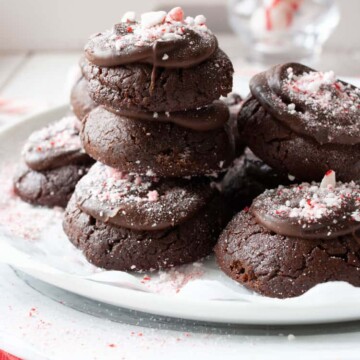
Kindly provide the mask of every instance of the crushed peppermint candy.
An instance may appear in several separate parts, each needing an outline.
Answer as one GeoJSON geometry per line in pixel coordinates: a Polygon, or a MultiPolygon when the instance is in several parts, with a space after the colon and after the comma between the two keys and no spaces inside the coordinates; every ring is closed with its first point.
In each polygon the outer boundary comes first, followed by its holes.
{"type": "MultiPolygon", "coordinates": [[[[162,11],[143,13],[140,17],[140,21],[136,22],[136,16],[134,12],[128,12],[122,17],[121,22],[128,24],[127,30],[127,34],[120,36],[110,30],[103,34],[109,36],[107,45],[110,49],[113,45],[118,50],[124,49],[131,44],[139,47],[152,44],[158,41],[169,41],[181,39],[185,34],[187,30],[191,30],[201,34],[212,34],[206,25],[206,19],[203,15],[199,15],[194,18],[190,17],[184,18],[184,12],[180,7],[176,7],[168,12],[162,11]]],[[[100,34],[96,34],[92,37],[96,37],[100,34]]],[[[163,60],[167,60],[166,55],[163,60]]]]}
{"type": "Polygon", "coordinates": [[[147,192],[147,194],[148,200],[152,202],[155,202],[159,200],[159,195],[158,191],[154,190],[147,192]]]}
{"type": "Polygon", "coordinates": [[[335,188],[336,184],[336,176],[335,171],[331,170],[328,170],[325,174],[325,175],[321,182],[320,187],[321,188],[326,188],[324,189],[331,187],[331,188],[335,188]]]}
{"type": "Polygon", "coordinates": [[[141,15],[141,21],[140,23],[142,28],[150,28],[157,25],[163,24],[167,15],[168,14],[164,11],[158,11],[154,12],[151,12],[145,13],[141,15]]]}
{"type": "Polygon", "coordinates": [[[295,104],[291,103],[292,104],[288,104],[288,108],[289,112],[293,114],[296,113],[295,107],[296,108],[295,104]]]}
{"type": "Polygon", "coordinates": [[[123,16],[121,20],[121,22],[132,23],[134,23],[136,20],[136,13],[133,11],[128,11],[130,12],[126,12],[123,16]]]}
{"type": "Polygon", "coordinates": [[[271,230],[283,235],[294,236],[301,236],[309,238],[314,237],[333,237],[346,234],[351,233],[354,228],[360,228],[360,185],[355,182],[345,183],[339,182],[335,183],[335,171],[329,170],[321,183],[304,183],[288,187],[280,186],[276,189],[268,190],[254,200],[251,210],[255,216],[260,222],[271,230]]]}
{"type": "Polygon", "coordinates": [[[360,119],[360,89],[345,83],[337,79],[333,71],[324,72],[316,71],[311,71],[300,73],[296,73],[292,67],[288,67],[282,85],[282,89],[288,96],[291,102],[285,105],[287,112],[293,115],[295,114],[302,119],[307,129],[325,133],[329,141],[333,140],[334,138],[338,140],[351,137],[356,137],[356,143],[360,137],[359,117],[360,119]]]}
{"type": "Polygon", "coordinates": [[[352,213],[352,217],[355,221],[360,222],[360,210],[356,209],[358,210],[356,210],[352,213]]]}
{"type": "Polygon", "coordinates": [[[52,150],[74,150],[82,148],[78,130],[76,127],[77,118],[73,116],[68,117],[65,117],[59,121],[31,134],[23,148],[23,154],[27,152],[36,152],[40,153],[52,150]]]}
{"type": "Polygon", "coordinates": [[[171,22],[171,21],[175,21],[179,22],[183,21],[184,17],[184,12],[182,8],[180,7],[176,7],[172,9],[171,9],[167,15],[166,17],[166,21],[171,22]]]}
{"type": "Polygon", "coordinates": [[[81,179],[77,185],[75,195],[81,209],[90,215],[120,226],[141,230],[162,229],[177,225],[189,216],[198,212],[207,202],[211,197],[213,193],[208,181],[187,181],[183,179],[169,179],[163,180],[157,177],[151,177],[123,172],[112,168],[98,162],[94,164],[86,176],[81,179]]]}
{"type": "Polygon", "coordinates": [[[290,181],[294,181],[295,180],[295,176],[294,176],[290,174],[288,174],[288,178],[290,181]]]}
{"type": "Polygon", "coordinates": [[[89,175],[86,179],[90,180],[88,190],[90,194],[97,197],[99,201],[103,202],[105,201],[111,204],[115,204],[119,202],[145,202],[150,201],[154,202],[159,200],[159,194],[150,188],[160,180],[155,177],[142,177],[138,175],[126,173],[98,163],[90,170],[89,175]]]}
{"type": "Polygon", "coordinates": [[[360,114],[360,89],[337,79],[333,72],[321,73],[298,63],[289,64],[279,65],[253,77],[250,83],[251,90],[262,105],[266,103],[272,107],[272,113],[275,119],[299,135],[304,135],[312,138],[321,145],[328,143],[350,145],[360,144],[360,128],[359,124],[360,114]]]}
{"type": "MultiPolygon", "coordinates": [[[[313,71],[304,73],[300,75],[295,75],[291,67],[287,69],[287,79],[284,80],[283,87],[289,94],[290,98],[301,100],[307,105],[311,106],[315,109],[321,109],[330,115],[337,116],[335,115],[343,111],[350,112],[358,111],[360,107],[360,89],[345,84],[337,79],[333,71],[325,72],[317,72],[313,71]]],[[[288,110],[292,109],[292,104],[288,110]]]]}
{"type": "Polygon", "coordinates": [[[336,84],[337,80],[333,71],[325,72],[326,73],[320,72],[310,72],[306,73],[306,72],[301,75],[295,76],[291,67],[287,69],[288,79],[289,89],[296,92],[300,92],[308,94],[314,94],[319,92],[321,87],[328,85],[332,86],[336,84]]]}
{"type": "Polygon", "coordinates": [[[146,176],[149,177],[156,177],[156,173],[152,170],[150,169],[146,171],[146,176]]]}

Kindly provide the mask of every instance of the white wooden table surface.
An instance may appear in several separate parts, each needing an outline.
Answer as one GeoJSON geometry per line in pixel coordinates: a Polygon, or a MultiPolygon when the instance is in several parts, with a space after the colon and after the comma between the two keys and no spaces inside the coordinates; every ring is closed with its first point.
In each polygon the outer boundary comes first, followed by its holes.
{"type": "Polygon", "coordinates": [[[80,52],[51,53],[40,52],[36,53],[4,54],[0,56],[0,125],[7,122],[21,118],[23,116],[51,107],[64,103],[68,101],[69,91],[69,84],[71,72],[75,69],[80,55],[80,52]]]}
{"type": "MultiPolygon", "coordinates": [[[[280,334],[269,333],[265,327],[254,335],[250,332],[233,335],[218,335],[210,333],[185,333],[181,331],[155,330],[103,320],[73,310],[42,296],[19,280],[7,266],[0,265],[0,348],[27,359],[115,359],[191,359],[227,359],[231,357],[246,359],[298,359],[347,359],[359,359],[360,347],[360,326],[356,323],[351,329],[342,327],[333,329],[330,334],[306,335],[296,329],[290,329],[296,338],[288,337],[290,330],[286,329],[280,334]]],[[[79,52],[53,53],[41,53],[0,54],[0,126],[16,121],[24,116],[68,101],[69,70],[76,68],[79,56],[79,52]]],[[[237,54],[236,41],[224,37],[223,46],[230,54],[237,54]]],[[[252,68],[242,68],[243,73],[251,73],[252,68]]]]}

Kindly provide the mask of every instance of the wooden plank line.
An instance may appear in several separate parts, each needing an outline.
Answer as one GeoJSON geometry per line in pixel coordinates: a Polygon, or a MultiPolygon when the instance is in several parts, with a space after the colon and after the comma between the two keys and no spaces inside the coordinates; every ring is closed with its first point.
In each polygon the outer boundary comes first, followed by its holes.
{"type": "Polygon", "coordinates": [[[7,86],[17,74],[26,63],[29,59],[31,55],[31,52],[27,52],[27,53],[19,55],[20,56],[22,56],[22,58],[19,62],[10,72],[5,78],[0,86],[0,94],[7,86]]]}

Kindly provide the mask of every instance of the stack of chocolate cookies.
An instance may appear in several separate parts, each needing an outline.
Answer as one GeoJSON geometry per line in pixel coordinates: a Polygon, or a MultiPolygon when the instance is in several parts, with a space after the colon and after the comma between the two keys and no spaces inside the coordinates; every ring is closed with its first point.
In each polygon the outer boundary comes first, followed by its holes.
{"type": "Polygon", "coordinates": [[[225,171],[237,154],[236,131],[231,131],[231,120],[228,105],[218,99],[232,90],[233,67],[227,56],[218,48],[217,39],[206,26],[206,19],[202,16],[185,18],[181,8],[175,8],[168,13],[161,11],[142,14],[140,21],[136,21],[134,12],[125,14],[121,22],[108,31],[94,35],[86,45],[81,67],[90,96],[98,106],[82,119],[81,140],[87,154],[98,161],[78,184],[66,211],[64,222],[64,230],[73,244],[82,250],[89,261],[102,268],[121,270],[139,270],[162,269],[197,260],[209,254],[228,218],[222,199],[211,184],[211,177],[225,171]]]}
{"type": "Polygon", "coordinates": [[[337,79],[332,72],[319,72],[299,64],[291,63],[277,66],[257,75],[250,82],[251,95],[245,100],[238,117],[240,134],[251,150],[277,173],[308,182],[287,186],[286,181],[274,189],[266,191],[254,199],[250,207],[236,215],[221,235],[215,250],[218,263],[221,269],[235,280],[255,291],[267,296],[283,298],[301,295],[317,284],[329,281],[345,281],[355,286],[360,286],[360,184],[360,89],[337,79]],[[340,181],[336,182],[335,173],[340,181]]]}

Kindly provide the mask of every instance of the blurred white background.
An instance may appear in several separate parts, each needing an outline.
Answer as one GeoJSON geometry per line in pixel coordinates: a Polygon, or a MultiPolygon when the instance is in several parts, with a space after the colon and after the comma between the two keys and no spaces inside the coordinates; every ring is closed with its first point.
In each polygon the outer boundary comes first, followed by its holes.
{"type": "Polygon", "coordinates": [[[90,34],[106,29],[118,22],[126,11],[132,10],[140,13],[155,9],[169,9],[180,4],[186,12],[193,15],[201,12],[208,16],[212,27],[216,27],[220,31],[229,30],[226,15],[226,1],[222,0],[134,0],[130,1],[116,0],[104,0],[100,1],[92,0],[0,0],[0,50],[27,50],[80,49],[90,34]]]}
{"type": "MultiPolygon", "coordinates": [[[[186,12],[191,15],[202,13],[208,18],[209,26],[217,33],[230,32],[226,12],[226,0],[134,0],[130,1],[114,0],[0,0],[0,51],[37,50],[73,50],[82,48],[85,41],[90,34],[108,28],[119,20],[125,11],[131,10],[142,12],[154,9],[168,9],[178,5],[183,6],[186,12]]],[[[330,48],[334,48],[338,51],[354,48],[360,49],[360,37],[357,30],[359,21],[360,9],[360,0],[338,0],[342,16],[340,24],[326,46],[330,48]]]]}

